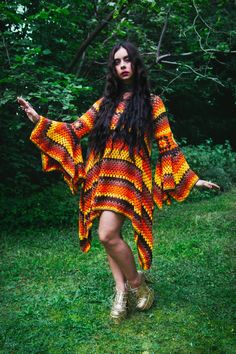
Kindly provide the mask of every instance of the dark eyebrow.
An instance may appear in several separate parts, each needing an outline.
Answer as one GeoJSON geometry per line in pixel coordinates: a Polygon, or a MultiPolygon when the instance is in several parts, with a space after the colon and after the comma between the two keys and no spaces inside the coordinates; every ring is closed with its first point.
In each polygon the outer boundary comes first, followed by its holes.
{"type": "MultiPolygon", "coordinates": [[[[128,55],[124,57],[122,58],[124,59],[129,59],[129,55],[128,55]]],[[[116,58],[116,59],[113,60],[115,61],[120,60],[120,58],[116,58]]]]}

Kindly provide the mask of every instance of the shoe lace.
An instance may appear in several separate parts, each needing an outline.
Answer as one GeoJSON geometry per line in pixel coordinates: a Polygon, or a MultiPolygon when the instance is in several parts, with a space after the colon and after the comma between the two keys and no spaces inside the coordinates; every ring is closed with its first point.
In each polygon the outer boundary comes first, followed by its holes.
{"type": "Polygon", "coordinates": [[[118,303],[119,305],[123,302],[126,295],[126,291],[118,290],[116,290],[116,291],[113,298],[113,306],[117,306],[118,303]]]}

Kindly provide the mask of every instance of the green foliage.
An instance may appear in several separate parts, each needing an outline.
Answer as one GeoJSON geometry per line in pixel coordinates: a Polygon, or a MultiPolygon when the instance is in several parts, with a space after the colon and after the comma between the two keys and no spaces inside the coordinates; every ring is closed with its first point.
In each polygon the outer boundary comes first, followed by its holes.
{"type": "MultiPolygon", "coordinates": [[[[16,92],[7,88],[0,100],[0,106],[15,103],[17,96],[23,96],[25,99],[30,101],[32,105],[36,106],[38,111],[47,111],[47,115],[52,119],[71,120],[75,119],[78,115],[78,101],[81,95],[88,93],[94,89],[90,86],[86,86],[84,78],[79,78],[75,79],[74,75],[61,72],[51,65],[49,68],[37,68],[34,73],[36,82],[31,84],[32,79],[31,75],[24,74],[24,75],[21,74],[16,78],[20,80],[24,77],[23,85],[19,84],[16,92]],[[30,88],[30,92],[25,93],[27,88],[30,88]],[[69,113],[71,117],[64,117],[69,113]]],[[[13,86],[16,75],[8,75],[8,84],[13,86]]]]}
{"type": "Polygon", "coordinates": [[[49,186],[46,186],[42,191],[36,190],[34,185],[29,187],[31,192],[23,198],[20,195],[10,196],[5,192],[1,199],[0,218],[1,228],[14,229],[21,227],[32,227],[36,224],[41,225],[55,226],[62,227],[62,226],[75,224],[78,217],[78,201],[76,197],[71,194],[65,183],[58,183],[49,186]]]}
{"type": "Polygon", "coordinates": [[[1,63],[0,82],[2,94],[0,100],[1,129],[0,136],[2,143],[1,170],[0,180],[7,188],[20,193],[30,189],[31,181],[36,181],[40,184],[40,167],[32,146],[28,141],[32,126],[16,104],[16,97],[21,95],[29,101],[39,113],[54,120],[72,121],[87,110],[102,95],[104,84],[108,54],[115,42],[126,39],[133,41],[140,49],[151,79],[152,91],[166,98],[172,115],[179,118],[175,125],[181,136],[186,136],[191,144],[198,144],[209,137],[216,143],[221,143],[228,139],[233,144],[234,140],[232,127],[234,119],[235,84],[233,80],[235,65],[234,54],[228,54],[235,47],[235,34],[234,27],[236,15],[235,6],[228,0],[215,3],[199,0],[194,2],[171,0],[165,1],[141,0],[130,2],[125,0],[90,2],[84,0],[68,1],[13,1],[0,2],[1,20],[1,34],[0,49],[1,63]],[[69,68],[79,48],[93,31],[113,11],[113,17],[97,35],[75,63],[70,71],[69,68]],[[171,53],[175,55],[168,59],[178,64],[160,62],[156,64],[156,54],[159,37],[169,9],[170,13],[165,34],[161,46],[160,55],[171,53]],[[180,54],[192,52],[184,57],[180,54]]]}
{"type": "Polygon", "coordinates": [[[203,144],[195,146],[185,146],[182,150],[188,161],[192,169],[203,179],[210,180],[220,185],[222,190],[228,191],[236,181],[236,153],[232,151],[232,148],[227,140],[224,145],[216,144],[218,145],[213,145],[213,141],[209,139],[203,144]]]}

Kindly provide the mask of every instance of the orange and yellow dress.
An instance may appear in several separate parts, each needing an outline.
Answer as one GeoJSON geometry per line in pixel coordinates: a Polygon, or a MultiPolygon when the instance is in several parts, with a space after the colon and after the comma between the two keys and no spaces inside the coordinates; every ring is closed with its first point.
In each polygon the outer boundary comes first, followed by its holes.
{"type": "MultiPolygon", "coordinates": [[[[123,140],[116,140],[112,143],[112,137],[108,138],[102,158],[95,156],[94,150],[90,151],[84,164],[80,141],[83,137],[91,132],[103,97],[96,101],[90,109],[73,123],[56,122],[41,116],[30,136],[31,141],[35,143],[41,150],[43,170],[48,172],[56,170],[61,171],[72,192],[77,193],[79,184],[81,186],[80,193],[78,229],[81,249],[86,253],[90,249],[92,236],[91,229],[94,219],[100,215],[103,210],[111,210],[122,214],[129,218],[134,229],[134,237],[137,245],[139,262],[143,269],[149,269],[152,261],[153,239],[152,228],[154,203],[161,209],[163,202],[170,204],[170,196],[179,201],[183,201],[199,178],[190,168],[184,156],[173,137],[163,102],[160,97],[152,94],[151,99],[153,110],[154,135],[159,151],[159,157],[156,164],[154,178],[152,177],[151,160],[151,140],[146,135],[144,148],[131,160],[128,147],[123,140]]],[[[121,114],[125,109],[132,92],[124,92],[111,121],[111,132],[115,128],[121,114]]]]}

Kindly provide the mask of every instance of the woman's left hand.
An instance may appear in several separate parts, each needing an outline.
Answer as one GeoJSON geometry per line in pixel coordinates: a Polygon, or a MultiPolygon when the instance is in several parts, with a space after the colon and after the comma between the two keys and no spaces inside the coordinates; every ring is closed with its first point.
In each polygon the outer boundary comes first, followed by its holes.
{"type": "Polygon", "coordinates": [[[211,182],[212,181],[207,181],[199,179],[196,184],[197,187],[203,187],[211,189],[220,190],[220,186],[216,184],[211,182]]]}

